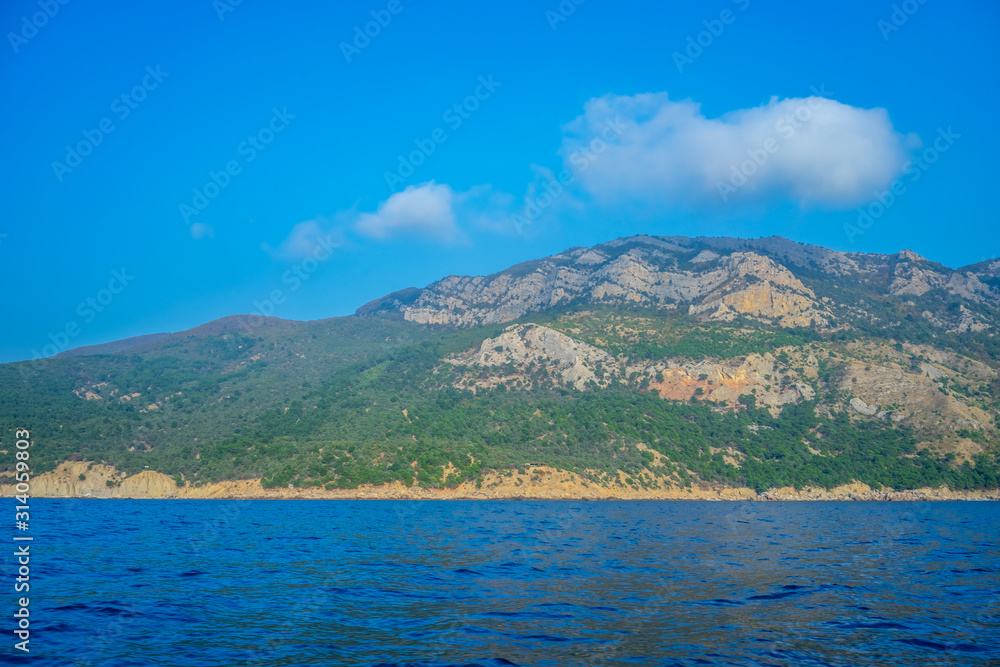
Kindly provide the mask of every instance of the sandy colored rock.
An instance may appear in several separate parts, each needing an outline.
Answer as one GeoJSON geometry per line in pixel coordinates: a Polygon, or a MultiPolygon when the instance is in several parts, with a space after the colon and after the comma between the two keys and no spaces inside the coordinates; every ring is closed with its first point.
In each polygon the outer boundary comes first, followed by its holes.
{"type": "MultiPolygon", "coordinates": [[[[712,500],[800,501],[819,500],[1000,500],[1000,490],[957,492],[943,487],[900,491],[888,489],[876,491],[860,482],[829,489],[806,487],[800,490],[789,487],[769,490],[759,494],[749,488],[702,485],[689,487],[667,486],[657,489],[644,489],[624,483],[624,473],[619,473],[619,482],[600,485],[577,474],[542,466],[528,466],[524,474],[513,472],[508,476],[491,473],[486,475],[482,484],[464,483],[453,489],[430,489],[419,487],[407,487],[400,483],[377,486],[366,486],[351,490],[325,490],[314,488],[263,489],[258,479],[230,481],[178,488],[170,477],[161,473],[146,471],[130,477],[121,476],[112,468],[80,462],[71,462],[59,466],[56,470],[31,480],[31,496],[58,498],[210,499],[460,499],[712,500]],[[107,486],[108,479],[118,483],[114,486],[107,486]],[[79,474],[85,474],[86,480],[78,480],[79,474]]],[[[15,496],[14,485],[0,485],[0,493],[7,497],[15,496]]]]}

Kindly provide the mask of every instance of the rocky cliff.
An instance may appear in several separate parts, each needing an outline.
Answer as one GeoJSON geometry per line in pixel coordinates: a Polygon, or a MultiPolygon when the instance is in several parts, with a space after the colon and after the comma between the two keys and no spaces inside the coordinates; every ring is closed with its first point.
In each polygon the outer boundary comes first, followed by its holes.
{"type": "Polygon", "coordinates": [[[892,303],[947,331],[990,331],[995,323],[995,309],[1000,306],[1000,285],[996,260],[954,270],[927,260],[910,251],[884,255],[840,252],[796,243],[777,237],[756,240],[640,236],[624,238],[589,248],[574,248],[544,259],[527,262],[490,276],[451,276],[422,289],[410,288],[365,305],[357,312],[361,315],[397,313],[407,320],[422,324],[464,327],[512,321],[528,314],[571,304],[623,303],[665,308],[686,308],[690,314],[706,320],[727,321],[744,318],[790,327],[812,326],[820,329],[850,325],[853,320],[881,321],[882,313],[855,298],[859,287],[877,302],[896,297],[892,303]],[[931,295],[929,299],[919,308],[912,298],[931,295]],[[823,299],[803,281],[808,281],[824,291],[823,299]]]}
{"type": "MultiPolygon", "coordinates": [[[[543,466],[536,466],[509,476],[490,474],[479,484],[464,483],[450,489],[429,489],[398,484],[368,485],[354,490],[331,490],[290,488],[266,489],[255,479],[179,487],[165,474],[146,472],[128,477],[109,467],[79,462],[67,464],[52,472],[40,476],[33,481],[31,495],[38,498],[135,499],[203,499],[226,500],[275,499],[297,500],[346,499],[388,500],[397,499],[422,500],[582,499],[587,500],[620,500],[815,501],[901,501],[1000,500],[999,491],[957,491],[942,487],[896,491],[892,489],[873,490],[865,484],[855,483],[828,489],[807,487],[800,489],[785,487],[758,493],[749,488],[706,485],[685,488],[680,486],[658,489],[637,489],[622,479],[606,484],[597,484],[580,475],[543,466]],[[104,482],[116,480],[110,487],[104,482]],[[81,473],[87,479],[79,480],[81,473]]],[[[13,497],[16,493],[13,485],[0,485],[0,496],[13,497]]]]}

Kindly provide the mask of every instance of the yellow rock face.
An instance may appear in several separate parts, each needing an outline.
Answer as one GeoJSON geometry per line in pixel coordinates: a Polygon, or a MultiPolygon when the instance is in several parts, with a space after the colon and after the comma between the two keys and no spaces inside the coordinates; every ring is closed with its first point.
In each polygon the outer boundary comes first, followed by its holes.
{"type": "MultiPolygon", "coordinates": [[[[601,486],[578,475],[544,466],[527,466],[526,474],[514,473],[506,477],[493,473],[486,476],[481,487],[466,482],[453,489],[430,489],[404,486],[400,483],[346,490],[298,489],[264,489],[258,479],[230,481],[194,487],[178,488],[169,476],[148,470],[130,477],[122,476],[109,467],[78,462],[60,465],[56,471],[39,476],[31,481],[31,496],[39,497],[166,499],[175,498],[202,499],[494,499],[517,498],[556,499],[704,500],[994,500],[1000,499],[998,491],[953,492],[946,488],[927,488],[910,491],[874,491],[864,484],[854,483],[829,490],[806,488],[798,491],[790,487],[772,490],[759,494],[748,488],[699,485],[686,488],[676,484],[657,489],[642,489],[625,483],[625,474],[619,471],[617,482],[601,486]],[[107,487],[107,479],[118,481],[117,486],[107,487]],[[87,477],[84,481],[77,478],[81,473],[87,477]]],[[[14,485],[1,485],[0,492],[9,498],[15,495],[14,485]]]]}
{"type": "Polygon", "coordinates": [[[784,290],[779,290],[767,282],[751,285],[744,289],[726,294],[701,306],[692,307],[691,313],[708,312],[711,320],[732,321],[740,315],[767,318],[777,318],[781,327],[809,327],[814,321],[820,324],[826,324],[828,313],[820,310],[817,303],[807,296],[784,290]]]}

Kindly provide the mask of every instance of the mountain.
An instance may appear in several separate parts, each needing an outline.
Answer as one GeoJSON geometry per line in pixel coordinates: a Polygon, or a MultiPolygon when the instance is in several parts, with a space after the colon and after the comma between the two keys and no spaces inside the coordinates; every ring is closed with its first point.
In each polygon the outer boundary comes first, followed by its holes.
{"type": "Polygon", "coordinates": [[[93,492],[86,469],[100,470],[111,494],[127,475],[162,473],[189,491],[238,482],[268,488],[518,489],[577,484],[596,489],[662,494],[724,489],[827,488],[856,484],[901,490],[946,485],[952,489],[996,489],[1000,484],[997,464],[1000,279],[997,259],[953,270],[906,250],[890,255],[838,252],[777,237],[753,239],[634,236],[526,262],[489,276],[450,276],[426,287],[401,290],[360,307],[355,315],[311,322],[233,316],[183,332],[78,349],[48,360],[0,365],[0,435],[7,450],[15,428],[32,428],[34,471],[62,473],[61,493],[93,492]]]}
{"type": "Polygon", "coordinates": [[[554,256],[520,264],[488,277],[450,276],[423,289],[409,288],[362,306],[357,315],[395,314],[415,323],[465,327],[504,322],[549,309],[581,304],[626,303],[665,309],[680,309],[712,321],[732,321],[743,317],[784,327],[811,326],[821,330],[861,321],[898,327],[902,322],[886,321],[885,306],[904,321],[909,316],[927,319],[937,327],[953,331],[981,331],[994,326],[994,310],[1000,306],[1000,261],[989,261],[954,271],[905,249],[896,256],[838,252],[774,237],[757,240],[639,236],[620,239],[591,248],[573,248],[554,256]],[[867,308],[855,298],[858,291],[867,293],[873,303],[867,308]],[[922,297],[920,305],[913,299],[891,297],[922,297]]]}
{"type": "Polygon", "coordinates": [[[59,353],[54,356],[60,358],[109,354],[120,354],[156,341],[170,335],[166,333],[157,333],[137,336],[112,342],[74,348],[59,353]]]}

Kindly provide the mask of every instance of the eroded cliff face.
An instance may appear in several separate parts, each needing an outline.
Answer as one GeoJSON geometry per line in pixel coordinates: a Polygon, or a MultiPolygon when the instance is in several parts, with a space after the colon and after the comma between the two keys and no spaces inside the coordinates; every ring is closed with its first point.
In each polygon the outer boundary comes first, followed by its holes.
{"type": "MultiPolygon", "coordinates": [[[[998,380],[998,371],[978,361],[925,345],[894,346],[876,342],[851,343],[834,351],[833,344],[817,342],[806,346],[788,346],[727,359],[674,357],[647,359],[612,353],[565,332],[581,331],[576,325],[589,315],[588,311],[562,317],[556,325],[563,331],[533,323],[508,326],[500,335],[483,341],[481,345],[443,360],[457,369],[453,385],[472,391],[501,384],[514,391],[554,385],[587,391],[605,387],[614,381],[640,391],[655,392],[661,399],[675,401],[703,401],[720,410],[737,410],[751,395],[756,405],[778,415],[786,405],[817,400],[817,409],[827,414],[846,411],[854,419],[871,419],[912,427],[923,437],[920,445],[942,454],[951,451],[964,461],[984,450],[983,440],[970,437],[972,433],[995,434],[995,415],[984,408],[983,391],[998,380]],[[826,376],[820,381],[820,365],[826,376]]],[[[642,333],[613,320],[602,330],[628,337],[642,333]]]]}
{"type": "MultiPolygon", "coordinates": [[[[563,386],[570,386],[581,391],[593,387],[604,387],[614,380],[642,386],[668,400],[705,400],[731,408],[746,394],[755,394],[758,405],[773,408],[815,397],[812,385],[786,364],[778,364],[772,354],[751,354],[744,358],[727,361],[669,358],[652,361],[631,359],[624,355],[616,357],[604,350],[545,326],[534,324],[508,326],[500,336],[486,339],[479,347],[444,360],[460,368],[455,387],[473,390],[503,384],[513,389],[530,389],[537,382],[539,373],[563,386]],[[460,371],[471,366],[472,372],[460,371]]],[[[815,369],[816,359],[803,359],[805,365],[815,369]]]]}
{"type": "Polygon", "coordinates": [[[591,382],[603,387],[613,378],[621,376],[620,364],[611,354],[545,326],[529,324],[508,327],[500,336],[484,340],[479,348],[448,359],[449,363],[479,367],[493,371],[484,378],[462,380],[456,385],[462,388],[472,388],[506,383],[517,377],[523,377],[525,388],[531,385],[530,373],[533,367],[544,369],[563,384],[582,390],[591,382]]]}
{"type": "Polygon", "coordinates": [[[781,327],[805,327],[814,326],[825,327],[829,320],[830,314],[812,299],[805,295],[778,288],[770,283],[766,283],[743,286],[714,298],[705,299],[702,304],[690,306],[689,313],[696,315],[706,314],[709,320],[730,322],[742,315],[757,319],[776,320],[781,327]]]}
{"type": "Polygon", "coordinates": [[[657,392],[661,398],[680,401],[703,400],[731,408],[735,407],[742,396],[753,395],[758,406],[772,408],[772,412],[784,405],[814,398],[815,392],[812,386],[793,369],[777,362],[771,353],[748,355],[745,359],[722,362],[713,360],[693,361],[678,359],[629,366],[629,373],[634,369],[641,369],[654,378],[648,388],[657,392]]]}
{"type": "Polygon", "coordinates": [[[631,249],[617,256],[594,249],[578,249],[538,262],[532,271],[523,275],[505,272],[492,277],[450,277],[426,288],[411,305],[402,307],[405,319],[424,324],[466,326],[507,322],[528,314],[579,301],[598,303],[621,303],[674,308],[680,303],[689,303],[691,314],[704,314],[708,320],[730,321],[741,315],[753,318],[775,319],[783,326],[825,326],[831,317],[829,312],[815,300],[815,295],[788,270],[767,257],[751,252],[738,252],[725,257],[702,253],[691,260],[692,269],[681,269],[681,258],[653,247],[631,249]]]}
{"type": "Polygon", "coordinates": [[[933,289],[941,289],[953,295],[976,302],[997,302],[1000,292],[993,286],[983,282],[978,274],[970,270],[942,271],[940,265],[935,265],[912,251],[903,250],[898,256],[892,270],[892,281],[889,286],[889,293],[896,295],[910,295],[921,296],[933,289]]]}
{"type": "Polygon", "coordinates": [[[83,462],[65,462],[57,467],[54,472],[41,475],[31,480],[31,495],[41,497],[143,498],[148,497],[164,498],[177,496],[177,488],[172,478],[159,472],[145,471],[132,476],[127,476],[108,466],[83,462]]]}
{"type": "MultiPolygon", "coordinates": [[[[453,489],[430,489],[398,483],[375,486],[367,485],[351,490],[304,488],[264,489],[257,479],[224,482],[178,488],[167,475],[147,471],[130,477],[104,466],[76,462],[61,465],[56,471],[41,475],[32,481],[31,496],[39,498],[143,499],[201,499],[234,500],[269,499],[385,499],[437,500],[452,499],[548,499],[717,500],[756,501],[795,500],[999,500],[1000,491],[957,492],[943,487],[900,491],[886,489],[875,491],[865,484],[856,483],[829,489],[806,487],[800,490],[789,487],[769,490],[759,494],[750,488],[700,484],[685,486],[677,484],[658,489],[641,489],[627,483],[623,473],[617,481],[599,484],[573,473],[544,466],[529,466],[524,472],[488,473],[480,485],[464,482],[453,489]],[[119,480],[115,487],[101,486],[108,479],[119,480]],[[77,478],[81,473],[88,477],[82,482],[77,478]]],[[[0,494],[10,497],[16,495],[13,485],[0,485],[0,494]]]]}

